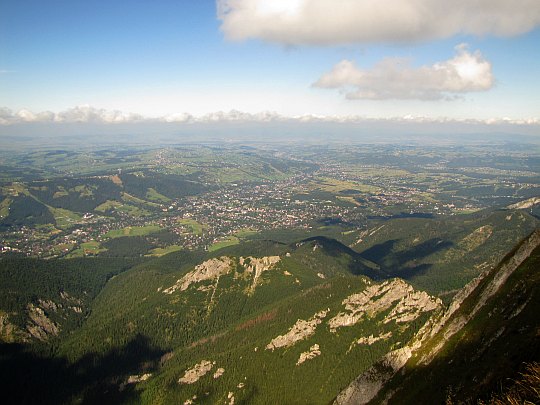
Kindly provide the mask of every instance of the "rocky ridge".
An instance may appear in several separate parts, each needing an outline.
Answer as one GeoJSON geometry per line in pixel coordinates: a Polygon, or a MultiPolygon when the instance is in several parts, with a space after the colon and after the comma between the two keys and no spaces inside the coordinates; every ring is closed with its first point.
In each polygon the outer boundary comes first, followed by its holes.
{"type": "Polygon", "coordinates": [[[202,360],[200,363],[196,364],[191,368],[185,371],[184,376],[179,379],[178,382],[180,384],[192,384],[198,381],[202,377],[212,370],[215,364],[216,363],[206,360],[202,360]]]}
{"type": "MultiPolygon", "coordinates": [[[[531,254],[540,244],[540,229],[533,233],[518,247],[516,251],[499,266],[485,271],[462,289],[454,298],[452,302],[444,312],[436,312],[424,326],[418,331],[413,339],[404,347],[390,352],[380,361],[360,375],[339,394],[334,402],[335,405],[366,404],[370,402],[393,376],[401,370],[413,355],[419,354],[418,364],[425,366],[429,365],[451,337],[461,330],[500,288],[512,274],[531,254]],[[469,310],[461,311],[463,304],[474,293],[479,293],[473,307],[469,310]],[[420,351],[429,344],[430,349],[424,352],[420,351]]],[[[393,394],[391,391],[386,398],[387,401],[393,394]]]]}
{"type": "Polygon", "coordinates": [[[510,209],[527,209],[532,207],[538,204],[540,204],[540,197],[532,197],[532,198],[524,200],[514,204],[508,206],[507,208],[510,209]]]}
{"type": "Polygon", "coordinates": [[[375,337],[372,333],[370,336],[366,337],[362,337],[358,339],[355,343],[358,344],[371,345],[377,342],[382,340],[386,340],[392,337],[392,332],[387,332],[387,333],[376,336],[375,337]]]}
{"type": "Polygon", "coordinates": [[[309,351],[303,352],[301,353],[299,358],[296,364],[297,366],[303,363],[308,360],[310,360],[320,355],[321,355],[321,353],[320,348],[318,344],[314,344],[314,345],[310,347],[309,351]]]}
{"type": "Polygon", "coordinates": [[[370,286],[360,293],[351,295],[344,300],[345,311],[340,312],[329,321],[330,330],[334,332],[341,327],[351,326],[361,321],[363,317],[374,317],[375,315],[391,308],[393,304],[397,301],[397,303],[390,313],[385,317],[383,323],[387,323],[391,321],[402,322],[408,322],[417,318],[424,312],[428,312],[439,308],[442,304],[440,299],[431,297],[426,293],[422,291],[415,291],[412,286],[400,279],[393,279],[380,284],[375,284],[370,286]]]}
{"type": "Polygon", "coordinates": [[[314,334],[317,326],[323,322],[323,320],[328,314],[329,310],[324,310],[317,313],[308,320],[299,319],[285,335],[280,335],[275,338],[266,346],[266,350],[274,350],[278,348],[289,347],[300,341],[308,338],[314,334]]]}

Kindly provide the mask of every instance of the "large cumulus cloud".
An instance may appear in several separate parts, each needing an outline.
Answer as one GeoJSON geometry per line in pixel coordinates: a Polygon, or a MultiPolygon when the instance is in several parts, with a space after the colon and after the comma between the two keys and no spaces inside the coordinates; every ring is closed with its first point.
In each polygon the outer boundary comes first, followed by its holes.
{"type": "Polygon", "coordinates": [[[239,40],[254,38],[290,45],[329,45],[355,43],[405,43],[447,38],[459,34],[468,34],[478,36],[492,35],[504,37],[518,35],[531,30],[540,24],[540,1],[535,0],[329,0],[217,0],[218,16],[222,23],[221,28],[228,39],[239,40]]]}

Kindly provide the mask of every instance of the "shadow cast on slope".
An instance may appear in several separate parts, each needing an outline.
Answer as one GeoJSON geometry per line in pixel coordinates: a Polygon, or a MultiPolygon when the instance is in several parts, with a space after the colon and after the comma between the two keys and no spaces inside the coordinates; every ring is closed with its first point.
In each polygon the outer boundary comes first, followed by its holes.
{"type": "Polygon", "coordinates": [[[426,241],[407,250],[399,252],[395,255],[397,263],[406,263],[412,260],[417,260],[422,259],[438,252],[449,248],[453,246],[453,242],[444,240],[439,238],[433,238],[426,241]]]}
{"type": "Polygon", "coordinates": [[[378,264],[389,277],[400,277],[407,280],[426,274],[429,269],[433,267],[433,263],[422,263],[421,261],[430,256],[453,246],[453,242],[444,240],[439,238],[433,238],[404,250],[394,251],[399,241],[398,239],[389,240],[383,243],[375,245],[368,249],[360,253],[360,256],[378,264]]]}
{"type": "Polygon", "coordinates": [[[103,355],[88,354],[71,364],[66,358],[48,357],[32,352],[27,345],[15,344],[0,344],[0,386],[3,402],[11,404],[58,404],[76,402],[82,404],[114,404],[137,399],[138,395],[134,388],[134,384],[126,385],[124,390],[119,390],[120,384],[126,381],[128,376],[154,370],[164,352],[152,346],[146,336],[138,335],[121,348],[112,350],[103,355]]]}
{"type": "Polygon", "coordinates": [[[376,263],[380,264],[386,260],[387,258],[391,256],[393,251],[394,247],[399,241],[394,239],[372,246],[371,248],[367,249],[360,253],[361,256],[376,263]]]}
{"type": "Polygon", "coordinates": [[[346,269],[350,274],[357,275],[363,275],[375,280],[378,280],[386,278],[386,274],[382,273],[379,266],[375,263],[363,257],[357,252],[335,239],[324,236],[315,236],[303,240],[299,243],[304,243],[315,242],[323,247],[325,254],[331,257],[338,258],[341,256],[347,256],[351,259],[346,269]]]}

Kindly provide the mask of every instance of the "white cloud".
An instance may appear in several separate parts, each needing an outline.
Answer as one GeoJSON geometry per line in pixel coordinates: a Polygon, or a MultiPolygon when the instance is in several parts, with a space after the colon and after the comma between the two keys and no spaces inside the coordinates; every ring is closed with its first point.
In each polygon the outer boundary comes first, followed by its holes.
{"type": "Polygon", "coordinates": [[[218,17],[222,22],[221,28],[227,38],[233,40],[242,40],[254,38],[290,45],[326,45],[356,43],[379,43],[383,42],[404,43],[446,38],[459,34],[468,34],[478,36],[492,35],[505,37],[518,35],[530,31],[540,24],[540,1],[536,0],[375,0],[217,0],[218,17]]]}
{"type": "Polygon", "coordinates": [[[384,59],[369,70],[361,70],[352,61],[344,60],[340,62],[329,72],[324,74],[313,86],[323,88],[337,88],[342,90],[348,99],[409,99],[432,100],[455,97],[455,95],[469,92],[490,90],[493,86],[494,80],[490,62],[484,59],[480,52],[470,53],[464,43],[456,47],[456,54],[453,58],[443,62],[438,62],[430,66],[412,67],[407,59],[395,58],[388,58],[384,59]]]}
{"type": "Polygon", "coordinates": [[[191,114],[185,113],[173,113],[175,114],[170,114],[165,116],[161,118],[161,121],[169,123],[175,123],[173,122],[182,123],[187,123],[192,122],[194,118],[191,114]]]}
{"type": "Polygon", "coordinates": [[[285,117],[273,112],[266,111],[257,113],[256,114],[248,113],[236,110],[232,110],[228,112],[220,111],[204,115],[197,119],[195,119],[195,122],[265,122],[280,121],[286,119],[285,117]]]}
{"type": "Polygon", "coordinates": [[[87,105],[78,106],[56,114],[52,117],[55,122],[73,123],[78,122],[107,123],[114,123],[137,122],[145,120],[141,115],[130,113],[125,113],[116,110],[110,111],[103,109],[97,109],[87,105]]]}

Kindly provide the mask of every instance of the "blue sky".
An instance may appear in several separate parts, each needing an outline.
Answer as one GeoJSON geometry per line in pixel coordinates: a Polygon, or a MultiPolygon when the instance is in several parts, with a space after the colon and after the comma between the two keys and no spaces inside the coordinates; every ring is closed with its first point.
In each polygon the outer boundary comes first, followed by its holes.
{"type": "MultiPolygon", "coordinates": [[[[416,17],[413,10],[396,10],[396,16],[409,15],[407,21],[376,20],[377,12],[367,20],[359,0],[305,0],[221,0],[227,12],[218,15],[216,2],[210,0],[110,1],[85,1],[7,0],[0,3],[0,106],[15,112],[20,110],[60,112],[84,104],[103,110],[121,110],[155,118],[181,112],[199,116],[217,111],[239,110],[249,113],[272,111],[284,116],[313,115],[350,115],[379,118],[410,116],[445,117],[452,119],[484,119],[508,117],[515,120],[540,118],[540,1],[516,0],[510,13],[502,0],[484,1],[496,17],[486,26],[481,18],[470,17],[476,10],[468,10],[467,2],[455,1],[455,7],[464,6],[439,25],[421,22],[409,28],[416,17]],[[351,8],[346,16],[335,14],[336,24],[330,15],[338,4],[351,8]],[[471,77],[455,75],[465,63],[474,70],[471,77]],[[318,16],[308,10],[308,6],[321,10],[318,16]],[[468,47],[455,48],[464,42],[468,47]]],[[[433,9],[432,19],[449,12],[433,9]]],[[[387,3],[402,5],[411,1],[387,3]]]]}

